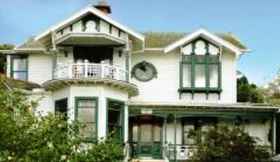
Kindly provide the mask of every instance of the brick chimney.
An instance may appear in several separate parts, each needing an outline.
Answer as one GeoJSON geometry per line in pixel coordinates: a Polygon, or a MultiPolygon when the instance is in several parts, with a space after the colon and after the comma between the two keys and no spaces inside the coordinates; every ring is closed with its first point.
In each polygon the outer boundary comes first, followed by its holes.
{"type": "Polygon", "coordinates": [[[99,0],[99,2],[95,5],[93,6],[98,9],[104,13],[106,14],[110,14],[111,12],[111,8],[109,4],[108,4],[106,0],[99,0]]]}

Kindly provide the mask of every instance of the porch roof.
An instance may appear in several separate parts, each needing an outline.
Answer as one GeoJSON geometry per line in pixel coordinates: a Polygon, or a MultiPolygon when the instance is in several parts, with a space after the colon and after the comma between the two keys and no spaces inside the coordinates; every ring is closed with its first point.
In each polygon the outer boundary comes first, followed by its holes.
{"type": "Polygon", "coordinates": [[[184,110],[191,111],[217,111],[222,112],[220,111],[235,112],[278,112],[280,109],[280,107],[274,106],[267,104],[247,103],[235,103],[231,104],[217,103],[200,103],[180,102],[138,102],[132,101],[128,103],[128,106],[135,108],[150,108],[154,110],[171,111],[180,111],[184,110]]]}

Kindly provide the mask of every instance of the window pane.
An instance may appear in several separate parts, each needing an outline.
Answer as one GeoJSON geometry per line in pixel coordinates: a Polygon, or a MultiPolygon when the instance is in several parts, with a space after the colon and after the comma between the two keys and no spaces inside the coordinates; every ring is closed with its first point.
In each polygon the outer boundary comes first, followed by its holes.
{"type": "Polygon", "coordinates": [[[120,111],[117,111],[109,110],[108,116],[109,116],[108,120],[109,124],[114,125],[119,125],[120,123],[120,111]]]}
{"type": "Polygon", "coordinates": [[[27,59],[25,58],[14,58],[13,61],[13,71],[26,71],[27,69],[27,59]]]}
{"type": "Polygon", "coordinates": [[[144,124],[146,125],[141,125],[141,142],[151,142],[152,140],[152,125],[144,124]]]}
{"type": "Polygon", "coordinates": [[[96,124],[94,123],[88,123],[84,125],[83,126],[81,130],[80,128],[80,133],[82,137],[87,138],[96,138],[96,124]]]}
{"type": "Polygon", "coordinates": [[[195,56],[197,64],[198,63],[204,63],[205,61],[206,56],[197,55],[198,56],[195,56]]]}
{"type": "Polygon", "coordinates": [[[209,57],[208,55],[208,59],[209,63],[218,63],[219,61],[219,56],[214,56],[210,55],[209,57]]]}
{"type": "Polygon", "coordinates": [[[94,108],[79,108],[78,111],[78,121],[81,122],[94,122],[96,121],[95,116],[96,118],[96,113],[94,108]]]}
{"type": "Polygon", "coordinates": [[[183,61],[186,62],[191,63],[192,56],[190,56],[184,55],[183,57],[183,61]]]}
{"type": "Polygon", "coordinates": [[[13,78],[19,80],[27,80],[27,72],[13,72],[13,78]]]}
{"type": "Polygon", "coordinates": [[[184,140],[184,144],[188,145],[192,145],[195,144],[195,140],[194,140],[188,136],[190,136],[190,131],[194,129],[194,125],[184,125],[184,138],[183,136],[184,140]]]}
{"type": "Polygon", "coordinates": [[[81,99],[83,100],[79,100],[78,105],[79,108],[85,107],[89,107],[94,108],[96,107],[96,101],[91,99],[81,99]]]}
{"type": "Polygon", "coordinates": [[[160,142],[161,140],[161,127],[159,126],[154,126],[154,141],[156,142],[160,142]]]}
{"type": "Polygon", "coordinates": [[[210,87],[213,88],[217,88],[218,86],[218,65],[209,65],[209,77],[210,87]]]}
{"type": "Polygon", "coordinates": [[[191,65],[189,64],[184,64],[182,65],[183,71],[183,87],[191,87],[191,65]]]}
{"type": "Polygon", "coordinates": [[[205,69],[205,65],[195,65],[195,87],[206,87],[206,82],[205,69]]]}
{"type": "Polygon", "coordinates": [[[138,140],[138,126],[134,125],[132,129],[132,138],[133,142],[137,142],[138,140]]]}

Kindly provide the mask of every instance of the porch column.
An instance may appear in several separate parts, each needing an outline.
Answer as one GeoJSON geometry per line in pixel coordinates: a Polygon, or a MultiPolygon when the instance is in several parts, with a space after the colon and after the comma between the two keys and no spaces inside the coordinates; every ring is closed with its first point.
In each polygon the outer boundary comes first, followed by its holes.
{"type": "Polygon", "coordinates": [[[175,128],[174,133],[174,158],[175,162],[177,162],[177,115],[178,114],[174,113],[174,130],[175,128]]]}
{"type": "Polygon", "coordinates": [[[272,131],[273,129],[272,133],[273,131],[272,136],[272,142],[273,154],[276,154],[276,137],[277,139],[276,134],[276,126],[277,124],[276,119],[276,115],[274,112],[272,122],[272,131]]]}
{"type": "Polygon", "coordinates": [[[97,109],[98,115],[97,123],[98,125],[98,129],[97,131],[98,135],[98,139],[102,138],[106,138],[107,124],[107,118],[106,120],[107,115],[107,111],[106,100],[103,94],[104,93],[102,93],[99,98],[98,111],[97,109]]]}
{"type": "Polygon", "coordinates": [[[124,122],[124,143],[127,143],[128,142],[129,132],[129,112],[127,102],[124,107],[124,120],[123,118],[124,122]]]}
{"type": "Polygon", "coordinates": [[[167,144],[167,116],[164,116],[164,144],[163,142],[164,145],[167,144]]]}

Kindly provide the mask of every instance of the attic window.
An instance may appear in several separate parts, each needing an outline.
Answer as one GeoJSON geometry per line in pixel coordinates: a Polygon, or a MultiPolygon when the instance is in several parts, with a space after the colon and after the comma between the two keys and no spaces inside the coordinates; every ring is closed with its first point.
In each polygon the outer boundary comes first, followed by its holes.
{"type": "Polygon", "coordinates": [[[203,39],[199,39],[188,44],[181,49],[182,55],[180,70],[180,91],[183,92],[221,92],[221,77],[220,52],[219,48],[216,46],[203,39]]]}

